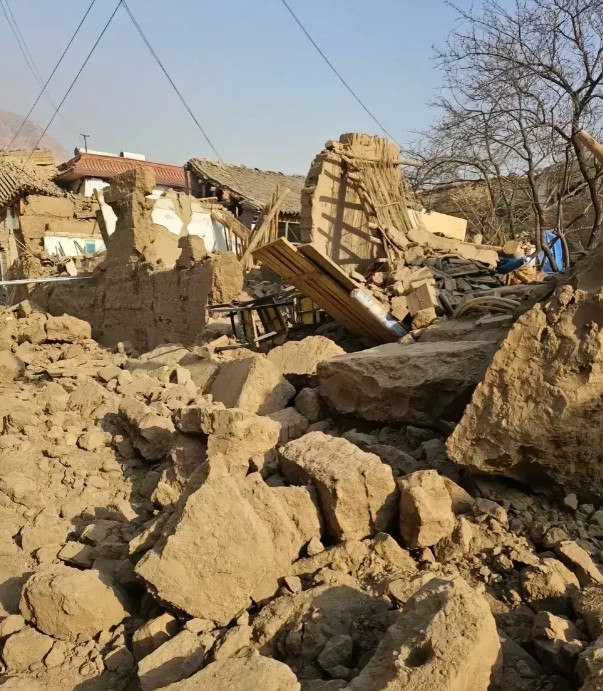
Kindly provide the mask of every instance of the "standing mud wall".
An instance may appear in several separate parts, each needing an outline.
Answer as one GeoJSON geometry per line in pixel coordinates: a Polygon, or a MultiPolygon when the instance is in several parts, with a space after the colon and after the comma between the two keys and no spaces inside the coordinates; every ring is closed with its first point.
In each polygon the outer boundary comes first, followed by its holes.
{"type": "Polygon", "coordinates": [[[105,199],[117,215],[116,231],[108,238],[106,260],[98,266],[90,279],[69,283],[51,283],[35,289],[31,298],[54,315],[69,314],[91,323],[94,338],[104,345],[113,346],[122,341],[128,341],[138,350],[148,350],[162,343],[177,342],[191,346],[206,323],[206,304],[228,302],[238,297],[243,285],[243,271],[233,252],[208,253],[200,239],[195,237],[194,250],[189,236],[178,238],[152,222],[153,200],[146,198],[156,181],[146,170],[138,169],[116,176],[111,186],[104,191],[105,199]],[[188,260],[182,267],[169,268],[184,249],[188,260]],[[170,260],[166,259],[166,235],[172,253],[170,260]]]}
{"type": "Polygon", "coordinates": [[[18,238],[29,251],[35,253],[45,250],[52,252],[63,237],[65,244],[65,253],[69,254],[73,238],[82,243],[94,240],[101,244],[102,238],[99,226],[96,219],[96,213],[98,206],[95,201],[88,199],[80,199],[72,197],[55,197],[30,194],[21,201],[19,211],[19,227],[18,238]]]}
{"type": "Polygon", "coordinates": [[[214,255],[194,264],[193,268],[180,270],[155,271],[147,264],[134,263],[110,267],[102,264],[90,279],[64,284],[48,284],[35,290],[31,298],[54,315],[69,314],[90,322],[94,339],[107,346],[113,346],[122,341],[129,341],[137,350],[146,351],[162,343],[175,342],[191,346],[206,324],[206,305],[210,302],[230,301],[237,297],[242,287],[242,271],[235,255],[229,252],[214,255]]]}

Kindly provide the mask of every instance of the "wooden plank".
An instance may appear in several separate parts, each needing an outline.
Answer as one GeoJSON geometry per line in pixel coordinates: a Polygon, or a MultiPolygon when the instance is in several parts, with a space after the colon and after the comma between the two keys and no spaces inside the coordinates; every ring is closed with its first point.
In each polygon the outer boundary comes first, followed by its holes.
{"type": "MultiPolygon", "coordinates": [[[[255,257],[260,259],[305,294],[340,323],[355,333],[365,336],[366,330],[350,311],[341,305],[341,297],[332,295],[333,288],[337,290],[337,285],[331,280],[332,286],[327,286],[315,280],[307,281],[299,278],[308,272],[308,265],[313,266],[297,249],[288,242],[282,238],[277,241],[258,250],[254,253],[255,257]],[[283,264],[286,268],[283,272],[283,264]],[[296,267],[292,270],[291,266],[296,267]]],[[[315,265],[313,270],[317,271],[315,265]]]]}
{"type": "Polygon", "coordinates": [[[387,342],[395,340],[395,336],[375,317],[361,309],[349,293],[358,287],[338,266],[325,257],[315,248],[308,250],[308,246],[295,247],[282,237],[275,241],[257,249],[252,253],[255,259],[265,264],[280,275],[284,281],[292,284],[341,324],[357,335],[366,336],[380,342],[387,342]]]}
{"type": "Polygon", "coordinates": [[[278,215],[285,199],[291,190],[285,186],[277,195],[271,207],[265,213],[259,228],[254,232],[248,245],[241,259],[241,263],[245,269],[249,269],[251,266],[252,253],[256,248],[265,244],[273,221],[278,215]]]}
{"type": "Polygon", "coordinates": [[[345,288],[350,291],[358,287],[356,283],[350,278],[348,274],[341,269],[337,264],[311,244],[307,244],[298,246],[299,250],[316,264],[326,273],[338,283],[339,283],[345,288]]]}

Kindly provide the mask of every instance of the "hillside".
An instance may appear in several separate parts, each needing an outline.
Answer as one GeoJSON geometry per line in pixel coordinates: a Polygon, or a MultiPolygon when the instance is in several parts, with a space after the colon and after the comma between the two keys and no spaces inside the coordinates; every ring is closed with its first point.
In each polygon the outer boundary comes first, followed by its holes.
{"type": "MultiPolygon", "coordinates": [[[[0,109],[0,149],[6,149],[9,145],[15,133],[18,129],[24,117],[6,110],[0,109]]],[[[12,146],[11,149],[27,149],[35,146],[42,132],[42,128],[31,122],[28,122],[12,146]]],[[[45,148],[51,149],[55,156],[55,162],[60,163],[70,158],[70,154],[52,137],[45,135],[39,146],[45,148]]]]}

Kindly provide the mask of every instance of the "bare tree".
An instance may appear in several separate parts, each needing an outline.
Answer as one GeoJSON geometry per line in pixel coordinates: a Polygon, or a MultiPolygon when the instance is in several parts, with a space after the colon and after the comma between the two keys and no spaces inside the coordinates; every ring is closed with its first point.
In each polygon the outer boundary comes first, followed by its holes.
{"type": "Polygon", "coordinates": [[[535,243],[551,257],[544,242],[545,212],[549,202],[539,185],[539,174],[543,168],[554,166],[558,174],[557,190],[553,197],[557,212],[557,229],[563,231],[563,203],[571,167],[575,163],[588,191],[593,219],[588,245],[598,242],[603,224],[603,206],[600,195],[599,172],[576,140],[577,133],[584,128],[600,138],[603,125],[603,0],[516,0],[510,10],[495,0],[485,0],[479,10],[466,10],[453,4],[458,20],[444,47],[437,51],[437,63],[444,75],[445,91],[437,103],[442,113],[440,120],[429,134],[430,148],[440,150],[440,156],[422,175],[451,176],[454,167],[461,178],[470,171],[482,178],[498,201],[508,208],[510,234],[515,232],[512,206],[520,200],[527,201],[532,207],[535,243]]]}

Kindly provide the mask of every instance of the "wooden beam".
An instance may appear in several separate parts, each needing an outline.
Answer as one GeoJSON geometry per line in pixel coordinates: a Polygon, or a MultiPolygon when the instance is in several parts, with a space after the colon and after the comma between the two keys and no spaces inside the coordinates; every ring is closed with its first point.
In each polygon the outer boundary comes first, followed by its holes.
{"type": "Polygon", "coordinates": [[[272,222],[279,212],[290,190],[286,187],[281,190],[272,206],[267,211],[262,220],[260,227],[254,232],[250,241],[241,259],[241,263],[245,271],[251,269],[252,252],[259,247],[266,243],[272,222]]]}
{"type": "Polygon", "coordinates": [[[575,135],[575,139],[587,150],[593,155],[597,162],[599,164],[603,165],[603,146],[585,130],[581,130],[575,135]]]}

